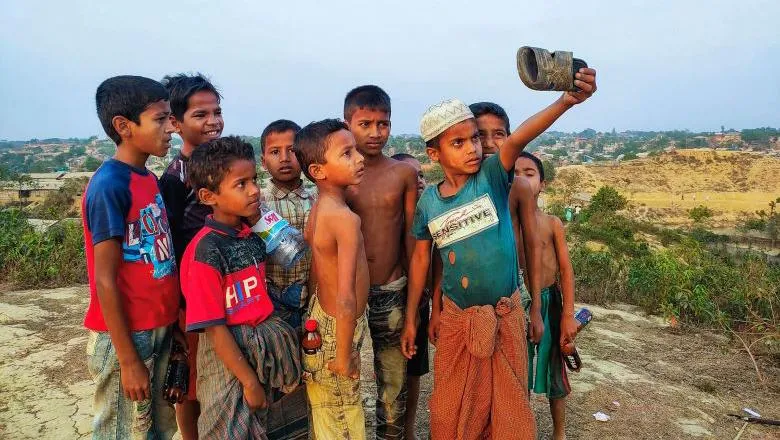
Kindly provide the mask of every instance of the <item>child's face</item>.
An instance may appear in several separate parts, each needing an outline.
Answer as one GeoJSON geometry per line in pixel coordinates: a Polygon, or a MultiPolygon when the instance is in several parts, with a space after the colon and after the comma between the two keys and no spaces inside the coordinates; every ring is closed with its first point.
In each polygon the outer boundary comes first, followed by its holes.
{"type": "Polygon", "coordinates": [[[170,141],[174,128],[170,120],[171,111],[170,106],[168,101],[158,101],[148,106],[140,115],[139,120],[139,124],[128,120],[125,132],[128,136],[123,135],[123,142],[131,143],[135,148],[144,153],[160,157],[166,156],[170,147],[170,141]]]}
{"type": "Polygon", "coordinates": [[[220,137],[224,126],[222,111],[218,97],[213,93],[209,91],[200,91],[193,94],[188,100],[188,106],[183,116],[183,120],[179,121],[174,118],[174,123],[178,133],[186,143],[195,146],[220,137]]]}
{"type": "Polygon", "coordinates": [[[504,121],[500,118],[492,114],[485,114],[477,117],[477,124],[480,138],[483,150],[483,160],[491,155],[496,154],[504,143],[508,135],[504,121]]]}
{"type": "Polygon", "coordinates": [[[262,157],[262,163],[264,167],[271,175],[275,181],[287,183],[300,180],[301,168],[293,150],[293,146],[295,134],[292,130],[279,133],[275,132],[268,134],[265,140],[265,145],[262,157]]]}
{"type": "Polygon", "coordinates": [[[408,159],[403,159],[403,161],[413,166],[417,173],[417,187],[418,197],[421,195],[425,188],[426,182],[422,171],[420,162],[415,159],[410,159],[406,158],[408,159]]]}
{"type": "Polygon", "coordinates": [[[205,202],[224,214],[242,217],[250,217],[258,213],[260,199],[260,189],[256,182],[257,174],[254,160],[239,159],[233,162],[219,186],[218,192],[214,193],[208,190],[200,189],[209,193],[205,197],[200,197],[205,202]]]}
{"type": "Polygon", "coordinates": [[[472,119],[468,119],[450,127],[440,135],[438,148],[428,148],[427,152],[432,160],[440,163],[443,168],[455,174],[474,174],[479,171],[482,159],[482,149],[476,122],[472,119]]]}
{"type": "Polygon", "coordinates": [[[545,184],[541,180],[541,176],[535,163],[531,159],[524,157],[519,157],[515,163],[515,176],[526,180],[529,184],[535,197],[536,195],[537,197],[544,188],[545,184]]]}
{"type": "Polygon", "coordinates": [[[387,141],[390,134],[390,114],[384,111],[372,109],[359,109],[354,112],[351,118],[347,123],[355,139],[358,151],[365,156],[372,157],[380,155],[387,141]]]}
{"type": "Polygon", "coordinates": [[[346,130],[339,130],[326,138],[325,164],[318,165],[321,169],[322,175],[335,186],[341,187],[360,184],[364,171],[364,156],[357,150],[355,139],[352,133],[346,130]]]}

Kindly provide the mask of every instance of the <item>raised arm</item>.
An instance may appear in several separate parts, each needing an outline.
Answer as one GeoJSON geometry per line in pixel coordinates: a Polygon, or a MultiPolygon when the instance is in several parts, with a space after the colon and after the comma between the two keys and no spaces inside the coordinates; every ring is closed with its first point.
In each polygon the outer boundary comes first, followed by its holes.
{"type": "Polygon", "coordinates": [[[356,327],[357,311],[355,286],[357,263],[361,237],[361,222],[358,216],[351,212],[344,216],[340,216],[337,220],[331,218],[326,220],[325,227],[334,232],[337,250],[337,296],[335,317],[336,321],[336,358],[328,364],[328,368],[337,374],[355,379],[359,379],[359,371],[352,364],[352,343],[356,327]]]}
{"type": "Polygon", "coordinates": [[[557,100],[546,108],[527,119],[513,131],[499,151],[501,161],[504,168],[508,171],[512,169],[517,158],[526,145],[545,131],[566,111],[573,106],[587,100],[596,90],[596,70],[589,68],[583,68],[577,73],[574,83],[582,91],[576,92],[566,92],[557,100]]]}
{"type": "Polygon", "coordinates": [[[416,352],[415,342],[417,315],[419,304],[426,282],[430,266],[430,256],[432,240],[416,240],[411,262],[410,266],[408,294],[405,323],[401,339],[401,349],[404,356],[410,359],[416,352]]]}
{"type": "Polygon", "coordinates": [[[125,314],[123,309],[121,295],[116,283],[117,272],[122,256],[121,242],[117,239],[109,239],[94,245],[95,276],[98,300],[120,367],[120,378],[124,395],[131,400],[136,401],[144,400],[151,397],[150,390],[149,372],[136,350],[131,337],[125,314]]]}

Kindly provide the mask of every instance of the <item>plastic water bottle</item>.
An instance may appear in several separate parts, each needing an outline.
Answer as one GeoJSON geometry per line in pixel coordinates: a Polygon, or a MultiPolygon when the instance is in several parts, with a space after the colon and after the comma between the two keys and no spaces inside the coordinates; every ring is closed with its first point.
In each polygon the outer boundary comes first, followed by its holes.
{"type": "Polygon", "coordinates": [[[259,220],[252,228],[265,242],[268,255],[268,262],[289,269],[304,255],[308,247],[304,240],[301,232],[289,224],[289,222],[276,212],[263,203],[260,205],[261,215],[259,220]]]}

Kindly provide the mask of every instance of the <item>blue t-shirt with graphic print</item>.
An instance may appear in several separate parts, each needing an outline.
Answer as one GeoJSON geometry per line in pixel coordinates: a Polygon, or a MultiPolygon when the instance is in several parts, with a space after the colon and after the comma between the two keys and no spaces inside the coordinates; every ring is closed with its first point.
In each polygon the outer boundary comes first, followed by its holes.
{"type": "Polygon", "coordinates": [[[442,197],[436,184],[426,188],[418,203],[411,232],[419,240],[433,240],[438,247],[443,263],[442,292],[462,309],[477,305],[495,305],[501,297],[510,297],[518,287],[517,256],[511,218],[508,205],[509,190],[514,170],[507,171],[503,168],[498,153],[485,160],[478,172],[468,178],[467,182],[454,196],[442,197]]]}

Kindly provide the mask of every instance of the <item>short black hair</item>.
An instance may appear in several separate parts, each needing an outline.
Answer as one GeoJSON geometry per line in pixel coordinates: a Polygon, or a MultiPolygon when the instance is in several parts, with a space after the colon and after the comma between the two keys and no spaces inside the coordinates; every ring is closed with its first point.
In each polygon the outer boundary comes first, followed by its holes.
{"type": "Polygon", "coordinates": [[[427,141],[426,142],[426,148],[433,148],[437,149],[440,147],[440,143],[441,133],[433,138],[427,141]]]}
{"type": "Polygon", "coordinates": [[[401,161],[404,160],[418,160],[417,158],[410,154],[406,153],[397,153],[390,158],[401,161]]]}
{"type": "Polygon", "coordinates": [[[543,182],[545,181],[544,168],[542,161],[536,156],[523,150],[518,158],[527,158],[533,161],[538,170],[540,177],[540,181],[543,182]]]}
{"type": "Polygon", "coordinates": [[[310,123],[297,132],[294,143],[294,149],[297,159],[301,166],[303,172],[310,181],[314,182],[313,178],[309,173],[308,167],[312,164],[326,164],[325,154],[327,147],[327,138],[332,134],[341,130],[349,130],[346,123],[338,119],[326,119],[324,120],[310,123]]]}
{"type": "Polygon", "coordinates": [[[283,133],[287,131],[293,131],[294,134],[297,134],[302,128],[296,123],[290,120],[284,119],[280,119],[270,123],[263,131],[260,137],[260,143],[261,153],[264,153],[266,139],[270,134],[275,133],[283,133]]]}
{"type": "Polygon", "coordinates": [[[237,136],[226,136],[203,143],[194,150],[189,161],[188,175],[189,183],[196,193],[203,187],[217,193],[219,186],[233,163],[238,160],[249,160],[255,163],[254,151],[252,145],[237,136]]]}
{"type": "Polygon", "coordinates": [[[171,110],[174,116],[177,120],[182,121],[184,114],[187,110],[189,105],[188,101],[191,96],[198,92],[203,91],[211,92],[216,96],[218,101],[221,101],[222,97],[214,85],[201,73],[197,73],[193,75],[189,74],[180,73],[172,75],[166,75],[161,82],[170,95],[170,100],[171,110]]]}
{"type": "Polygon", "coordinates": [[[135,123],[140,125],[140,114],[146,110],[151,104],[169,99],[169,94],[161,83],[149,78],[138,76],[123,75],[109,78],[104,81],[98,86],[95,97],[97,114],[105,132],[118,146],[122,141],[120,136],[113,126],[112,119],[117,116],[122,116],[135,123]]]}
{"type": "Polygon", "coordinates": [[[353,89],[346,95],[344,102],[344,120],[349,121],[358,109],[366,109],[383,111],[391,114],[391,101],[389,95],[382,89],[375,85],[364,85],[353,89]]]}
{"type": "Polygon", "coordinates": [[[503,120],[507,134],[511,133],[510,121],[506,112],[500,105],[490,102],[477,102],[468,106],[476,118],[486,114],[491,114],[503,120]]]}

